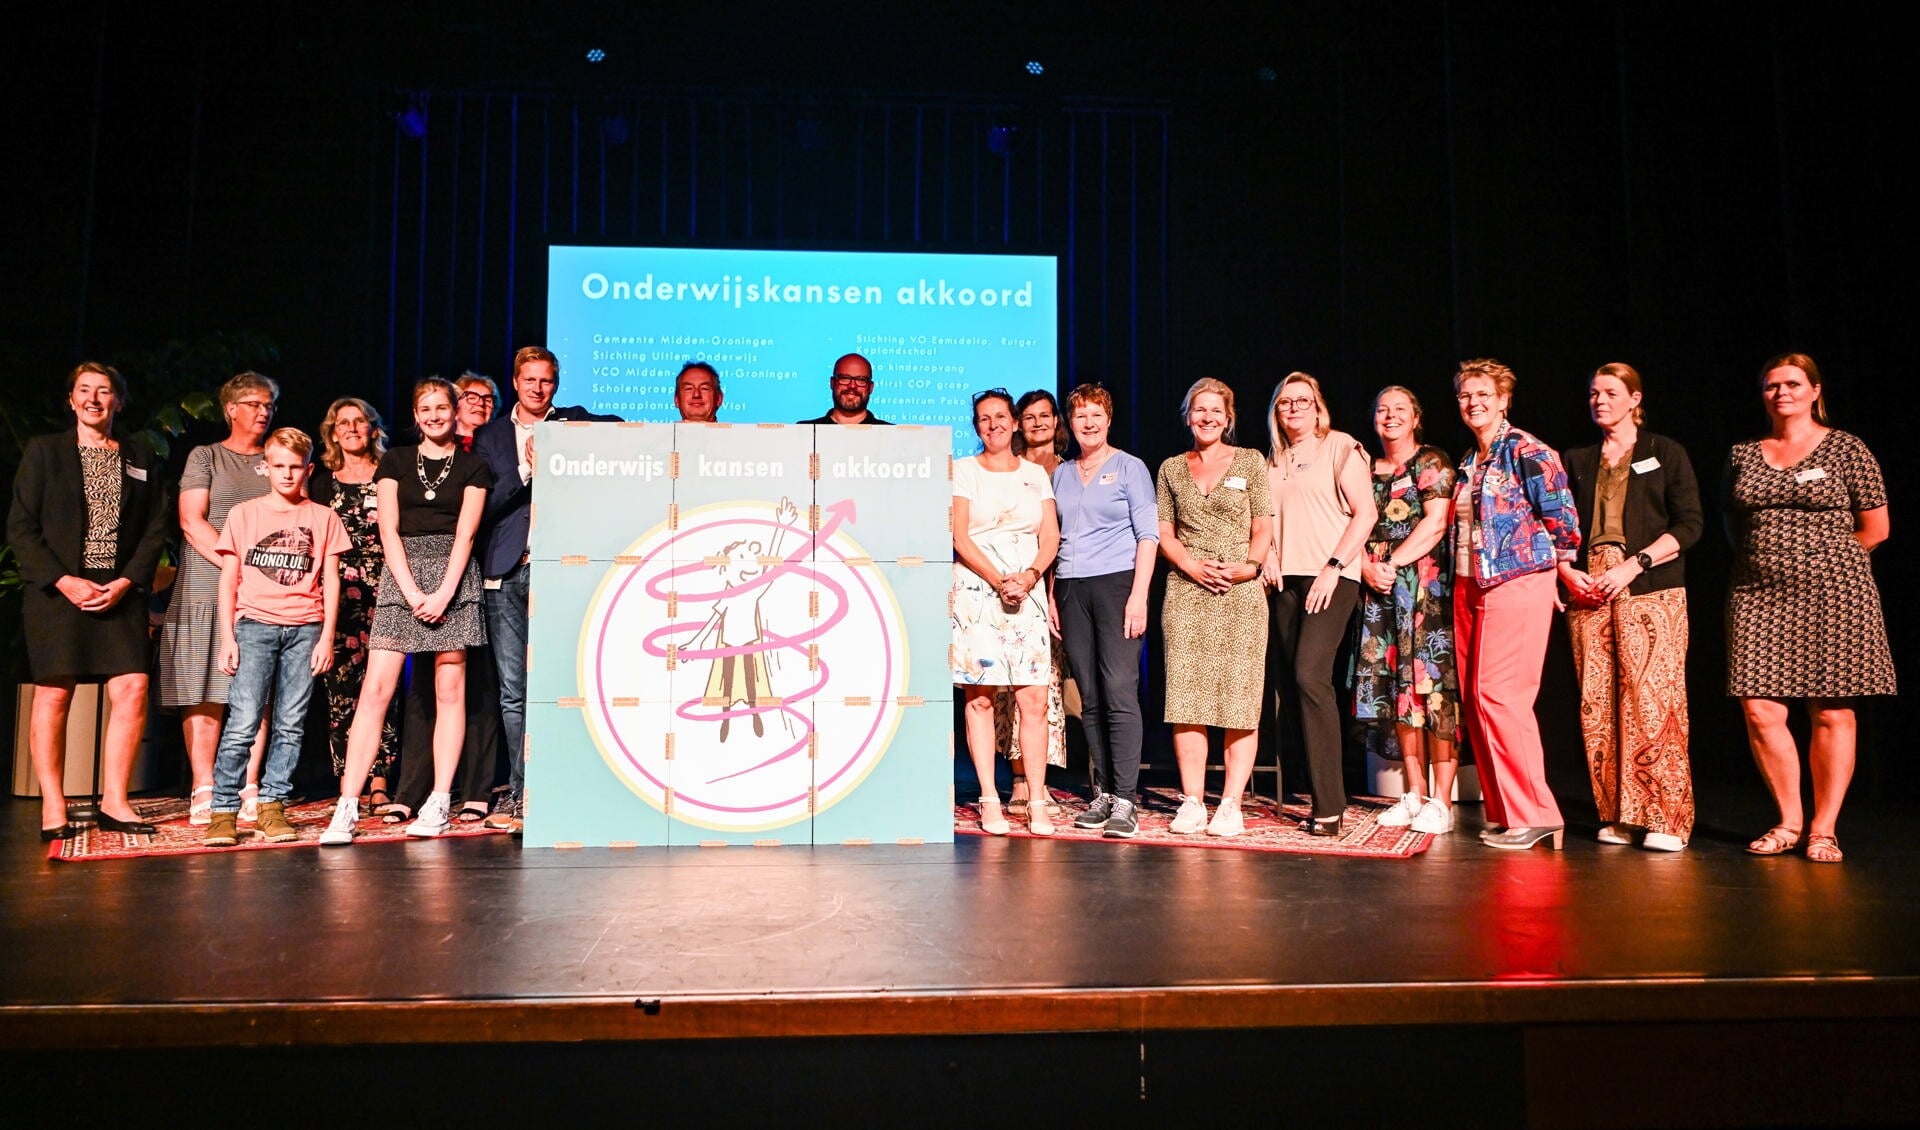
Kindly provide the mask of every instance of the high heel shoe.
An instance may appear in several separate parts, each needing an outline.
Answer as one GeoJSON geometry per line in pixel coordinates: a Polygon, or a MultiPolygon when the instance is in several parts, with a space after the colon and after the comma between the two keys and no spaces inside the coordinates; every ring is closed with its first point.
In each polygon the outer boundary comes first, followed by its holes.
{"type": "Polygon", "coordinates": [[[135,820],[123,821],[111,816],[103,811],[97,812],[96,825],[101,831],[116,832],[128,835],[153,836],[157,831],[153,825],[135,820]]]}
{"type": "Polygon", "coordinates": [[[1048,811],[1049,806],[1042,798],[1029,800],[1027,818],[1028,830],[1033,836],[1050,837],[1056,833],[1056,828],[1051,819],[1048,811]]]}
{"type": "Polygon", "coordinates": [[[79,829],[70,823],[65,823],[54,828],[42,828],[40,832],[41,842],[46,843],[72,838],[78,834],[79,829]]]}
{"type": "Polygon", "coordinates": [[[1552,849],[1559,850],[1563,847],[1564,826],[1531,828],[1511,828],[1503,832],[1483,836],[1483,842],[1491,847],[1510,850],[1526,850],[1543,841],[1549,842],[1552,849]]]}
{"type": "Polygon", "coordinates": [[[1011,827],[1007,820],[1001,803],[997,798],[989,799],[982,797],[978,803],[979,813],[979,828],[988,835],[1003,836],[1010,834],[1011,827]]]}
{"type": "Polygon", "coordinates": [[[1304,830],[1310,835],[1325,837],[1339,837],[1342,833],[1342,816],[1336,815],[1328,818],[1311,818],[1303,823],[1304,830]]]}

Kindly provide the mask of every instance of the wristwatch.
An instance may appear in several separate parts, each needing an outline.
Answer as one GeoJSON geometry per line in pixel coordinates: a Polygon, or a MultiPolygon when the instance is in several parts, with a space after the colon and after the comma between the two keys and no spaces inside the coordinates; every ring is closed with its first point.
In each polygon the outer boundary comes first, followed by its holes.
{"type": "Polygon", "coordinates": [[[1643,572],[1650,571],[1654,566],[1654,562],[1651,555],[1644,551],[1634,554],[1634,559],[1639,565],[1643,572]]]}
{"type": "Polygon", "coordinates": [[[1344,569],[1344,563],[1336,557],[1331,557],[1327,560],[1326,565],[1332,567],[1337,571],[1344,569]]]}

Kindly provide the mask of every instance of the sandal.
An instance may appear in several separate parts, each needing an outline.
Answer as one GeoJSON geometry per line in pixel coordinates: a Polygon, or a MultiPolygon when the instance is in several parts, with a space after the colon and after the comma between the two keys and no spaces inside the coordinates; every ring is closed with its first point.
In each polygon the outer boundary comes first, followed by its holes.
{"type": "Polygon", "coordinates": [[[386,804],[375,807],[374,812],[384,824],[399,824],[409,822],[414,816],[413,811],[405,805],[394,801],[386,804]]]}
{"type": "Polygon", "coordinates": [[[489,814],[489,810],[484,802],[474,801],[463,802],[453,817],[455,822],[466,824],[483,822],[489,814]]]}
{"type": "Polygon", "coordinates": [[[1825,863],[1839,863],[1845,858],[1838,845],[1836,837],[1832,835],[1812,834],[1807,837],[1806,846],[1806,856],[1810,861],[1825,863]]]}
{"type": "Polygon", "coordinates": [[[1790,829],[1783,826],[1776,826],[1748,845],[1746,851],[1751,854],[1766,856],[1783,854],[1791,851],[1799,845],[1801,834],[1798,830],[1790,829]]]}
{"type": "Polygon", "coordinates": [[[237,816],[237,821],[243,823],[257,823],[260,786],[256,783],[243,786],[239,791],[240,805],[237,816]]]}
{"type": "Polygon", "coordinates": [[[189,823],[195,826],[205,826],[211,823],[214,787],[211,783],[194,787],[190,794],[189,823]]]}
{"type": "Polygon", "coordinates": [[[1008,835],[1011,829],[999,800],[982,797],[978,803],[980,829],[988,835],[1003,836],[1008,835]]]}

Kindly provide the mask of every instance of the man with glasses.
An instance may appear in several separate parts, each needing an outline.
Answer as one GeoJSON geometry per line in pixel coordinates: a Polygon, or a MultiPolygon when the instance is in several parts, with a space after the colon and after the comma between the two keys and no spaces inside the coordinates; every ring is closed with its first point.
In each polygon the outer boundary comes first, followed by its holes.
{"type": "Polygon", "coordinates": [[[484,519],[482,568],[488,633],[499,678],[502,730],[510,764],[509,791],[501,807],[486,819],[489,827],[520,833],[524,816],[524,749],[528,619],[530,510],[536,466],[533,438],[535,424],[544,420],[615,422],[621,417],[592,413],[582,406],[556,407],[552,402],[557,389],[559,368],[557,356],[541,346],[527,346],[514,354],[512,385],[517,401],[509,412],[477,429],[473,449],[491,468],[495,485],[488,495],[484,519]]]}
{"type": "Polygon", "coordinates": [[[693,360],[685,363],[676,378],[675,402],[682,422],[716,423],[718,411],[723,401],[719,375],[714,367],[703,361],[693,360]]]}
{"type": "Polygon", "coordinates": [[[834,405],[824,416],[798,422],[803,424],[876,425],[891,425],[870,412],[867,407],[874,383],[871,363],[857,352],[841,356],[835,363],[829,383],[834,405]]]}

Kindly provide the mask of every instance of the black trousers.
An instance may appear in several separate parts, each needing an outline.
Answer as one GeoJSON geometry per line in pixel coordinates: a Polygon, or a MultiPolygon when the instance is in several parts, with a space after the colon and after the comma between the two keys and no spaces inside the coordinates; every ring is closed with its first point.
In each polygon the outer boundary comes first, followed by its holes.
{"type": "MultiPolygon", "coordinates": [[[[480,647],[467,650],[465,692],[467,721],[461,757],[454,783],[454,802],[488,801],[498,773],[503,745],[498,681],[490,648],[480,647]]],[[[433,780],[432,736],[436,714],[432,654],[414,656],[407,692],[401,746],[399,779],[393,795],[396,802],[416,814],[431,791],[433,780]]]]}
{"type": "Polygon", "coordinates": [[[1314,577],[1290,576],[1270,596],[1270,645],[1267,683],[1276,756],[1291,747],[1305,750],[1313,800],[1312,815],[1323,819],[1343,814],[1347,804],[1343,764],[1343,732],[1333,671],[1336,654],[1349,633],[1351,617],[1359,599],[1359,582],[1341,578],[1327,608],[1310,615],[1304,608],[1314,577]]]}
{"type": "Polygon", "coordinates": [[[1132,802],[1137,792],[1144,730],[1139,698],[1140,665],[1144,637],[1126,638],[1124,630],[1125,606],[1133,585],[1133,570],[1088,578],[1055,580],[1054,595],[1070,672],[1078,687],[1083,728],[1096,788],[1132,802]]]}

